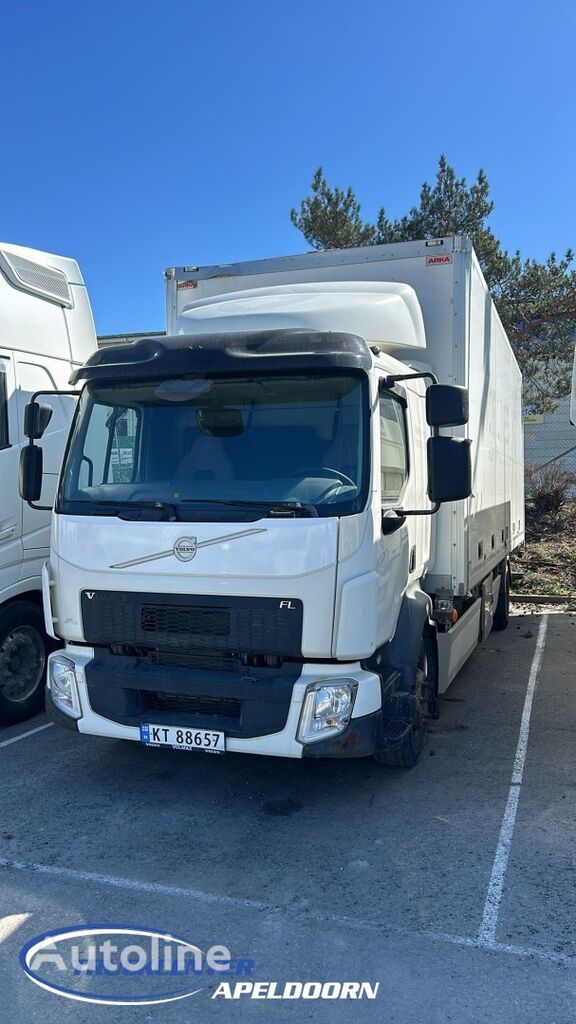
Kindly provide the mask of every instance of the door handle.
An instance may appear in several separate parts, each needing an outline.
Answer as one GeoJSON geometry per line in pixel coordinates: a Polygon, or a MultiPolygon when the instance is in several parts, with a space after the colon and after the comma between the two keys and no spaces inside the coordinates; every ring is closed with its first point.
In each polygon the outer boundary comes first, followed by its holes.
{"type": "Polygon", "coordinates": [[[7,540],[15,534],[16,530],[16,526],[12,526],[8,528],[0,531],[0,541],[7,540]]]}

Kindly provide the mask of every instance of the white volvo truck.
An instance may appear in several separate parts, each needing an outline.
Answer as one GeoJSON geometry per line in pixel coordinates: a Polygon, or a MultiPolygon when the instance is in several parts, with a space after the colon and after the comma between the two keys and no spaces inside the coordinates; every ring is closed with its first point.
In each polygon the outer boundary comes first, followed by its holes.
{"type": "MultiPolygon", "coordinates": [[[[468,239],[460,238],[307,254],[293,258],[167,270],[168,335],[99,351],[71,379],[81,390],[56,498],[49,560],[43,573],[47,628],[66,650],[51,655],[47,699],[52,720],[80,732],[196,751],[228,751],[295,757],[374,757],[384,764],[414,765],[423,749],[427,719],[438,714],[439,699],[479,641],[508,622],[509,554],[523,540],[523,454],[520,373],[468,239]]],[[[36,445],[48,413],[34,402],[27,413],[28,448],[23,451],[22,494],[33,502],[38,494],[42,449],[36,445]]]]}
{"type": "Polygon", "coordinates": [[[36,391],[66,390],[71,370],[82,365],[97,346],[88,296],[78,265],[74,260],[0,241],[0,721],[19,721],[42,707],[47,654],[55,643],[45,635],[42,609],[41,570],[49,551],[50,516],[61,460],[73,413],[74,399],[66,396],[46,396],[54,414],[45,436],[45,470],[40,502],[45,509],[30,509],[18,493],[18,463],[21,448],[26,439],[22,431],[24,408],[36,391]]]}

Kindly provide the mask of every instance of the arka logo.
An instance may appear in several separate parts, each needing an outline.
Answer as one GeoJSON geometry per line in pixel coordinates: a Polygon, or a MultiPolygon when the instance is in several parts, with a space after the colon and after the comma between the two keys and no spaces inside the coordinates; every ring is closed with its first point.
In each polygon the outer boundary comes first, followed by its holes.
{"type": "Polygon", "coordinates": [[[426,266],[439,266],[453,263],[453,256],[448,254],[441,254],[443,255],[428,256],[426,259],[426,266]]]}

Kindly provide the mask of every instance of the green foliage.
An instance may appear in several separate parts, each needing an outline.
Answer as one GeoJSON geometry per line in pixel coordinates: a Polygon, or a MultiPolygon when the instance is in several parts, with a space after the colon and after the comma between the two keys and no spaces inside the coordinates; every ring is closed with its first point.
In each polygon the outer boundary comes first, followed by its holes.
{"type": "Polygon", "coordinates": [[[534,529],[540,532],[552,522],[557,522],[567,500],[569,489],[575,485],[576,481],[574,474],[558,462],[554,462],[540,467],[532,465],[526,466],[527,522],[534,529]]]}
{"type": "Polygon", "coordinates": [[[315,173],[311,185],[312,196],[302,200],[300,214],[293,208],[290,215],[293,225],[302,232],[310,245],[317,249],[344,248],[373,244],[375,240],[375,229],[370,225],[365,224],[360,217],[360,206],[351,187],[344,191],[338,188],[331,189],[327,183],[320,166],[315,173]]]}
{"type": "Polygon", "coordinates": [[[556,407],[558,399],[570,393],[576,324],[576,272],[572,267],[573,255],[570,250],[562,259],[557,259],[553,252],[544,263],[533,260],[523,260],[518,252],[512,257],[506,257],[507,265],[501,277],[492,282],[492,294],[514,349],[525,378],[524,399],[536,412],[551,411],[556,407]]]}
{"type": "Polygon", "coordinates": [[[553,253],[544,263],[521,257],[518,252],[511,256],[504,250],[486,222],[493,210],[486,173],[481,169],[470,187],[464,178],[458,178],[443,154],[439,161],[435,184],[422,184],[418,203],[403,217],[391,221],[382,207],[374,225],[361,218],[361,207],[351,186],[344,190],[330,187],[320,166],[313,177],[310,196],[303,199],[299,210],[291,210],[291,221],[315,249],[339,248],[423,239],[462,234],[471,238],[488,284],[524,375],[525,401],[535,411],[547,411],[554,408],[559,398],[569,393],[576,321],[576,271],[572,268],[573,256],[570,251],[559,261],[553,253]]]}

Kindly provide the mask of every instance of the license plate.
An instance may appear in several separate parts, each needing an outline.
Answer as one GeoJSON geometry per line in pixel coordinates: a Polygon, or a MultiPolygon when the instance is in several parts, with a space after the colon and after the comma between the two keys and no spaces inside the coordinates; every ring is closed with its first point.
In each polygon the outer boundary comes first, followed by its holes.
{"type": "Polygon", "coordinates": [[[140,724],[140,742],[146,745],[157,747],[165,746],[175,749],[221,753],[225,752],[225,734],[219,731],[150,724],[140,724]]]}

